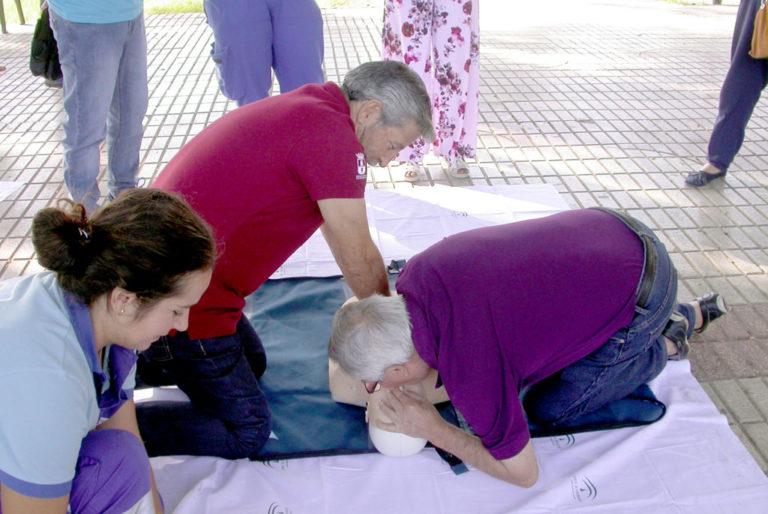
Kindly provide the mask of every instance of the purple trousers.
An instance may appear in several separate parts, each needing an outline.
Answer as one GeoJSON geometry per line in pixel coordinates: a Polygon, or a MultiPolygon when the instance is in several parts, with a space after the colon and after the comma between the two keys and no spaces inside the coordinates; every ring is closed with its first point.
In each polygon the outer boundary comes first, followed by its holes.
{"type": "Polygon", "coordinates": [[[76,466],[76,474],[72,483],[69,506],[71,514],[84,513],[95,513],[154,512],[151,497],[145,498],[151,492],[150,466],[148,457],[141,442],[131,433],[121,430],[102,430],[90,432],[83,440],[76,466]],[[136,508],[143,499],[147,508],[136,508]]]}
{"type": "Polygon", "coordinates": [[[752,59],[748,54],[751,44],[755,15],[760,6],[760,0],[741,0],[734,29],[731,53],[731,64],[721,89],[718,115],[710,139],[708,149],[708,161],[722,171],[727,170],[743,143],[747,124],[764,88],[768,82],[768,59],[752,59]]]}
{"type": "Polygon", "coordinates": [[[215,40],[211,54],[218,71],[220,88],[223,94],[241,106],[269,96],[272,85],[272,69],[277,77],[281,92],[287,92],[306,84],[325,82],[322,68],[324,51],[322,14],[314,0],[205,0],[204,9],[215,40]]]}

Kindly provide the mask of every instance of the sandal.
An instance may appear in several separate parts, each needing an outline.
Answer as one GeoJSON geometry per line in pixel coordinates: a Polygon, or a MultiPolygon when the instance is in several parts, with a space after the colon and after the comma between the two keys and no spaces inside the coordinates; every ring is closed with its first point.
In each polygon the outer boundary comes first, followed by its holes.
{"type": "Polygon", "coordinates": [[[411,182],[415,182],[421,179],[425,174],[423,167],[417,163],[407,163],[404,175],[404,180],[411,182]]]}
{"type": "Polygon", "coordinates": [[[707,329],[710,322],[722,316],[728,312],[728,307],[723,297],[718,293],[711,292],[706,295],[695,299],[694,302],[698,302],[702,317],[702,323],[701,327],[694,329],[695,332],[700,333],[707,329]]]}
{"type": "Polygon", "coordinates": [[[677,350],[675,354],[668,356],[668,360],[678,361],[686,358],[690,350],[690,345],[687,338],[687,334],[689,326],[687,318],[675,310],[671,315],[669,320],[665,328],[661,334],[673,343],[677,350]]]}
{"type": "Polygon", "coordinates": [[[454,178],[468,178],[470,174],[469,169],[465,161],[461,158],[457,158],[449,167],[448,172],[449,175],[454,178]]]}

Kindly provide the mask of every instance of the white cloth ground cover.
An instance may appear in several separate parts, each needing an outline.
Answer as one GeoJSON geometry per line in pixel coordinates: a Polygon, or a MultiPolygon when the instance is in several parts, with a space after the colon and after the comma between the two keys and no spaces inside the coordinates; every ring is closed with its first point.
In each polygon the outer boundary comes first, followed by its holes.
{"type": "MultiPolygon", "coordinates": [[[[160,457],[151,460],[167,511],[183,514],[264,512],[269,514],[410,513],[427,514],[502,513],[541,514],[545,513],[700,514],[762,514],[768,511],[768,480],[691,373],[688,361],[671,362],[651,386],[658,399],[669,407],[661,421],[647,426],[533,439],[541,471],[538,483],[531,490],[514,487],[474,470],[456,476],[431,447],[412,457],[399,459],[376,454],[322,457],[267,462],[233,461],[209,457],[160,457]]],[[[450,234],[482,226],[522,220],[558,212],[569,208],[552,186],[547,185],[458,188],[438,187],[391,191],[374,190],[367,192],[369,226],[386,262],[406,258],[450,234]]],[[[320,234],[314,235],[272,278],[340,275],[320,234]]]]}

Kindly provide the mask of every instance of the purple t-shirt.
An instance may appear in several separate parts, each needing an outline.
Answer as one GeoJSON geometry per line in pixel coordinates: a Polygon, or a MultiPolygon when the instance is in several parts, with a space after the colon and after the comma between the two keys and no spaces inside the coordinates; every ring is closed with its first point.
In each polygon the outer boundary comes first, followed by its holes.
{"type": "Polygon", "coordinates": [[[618,329],[628,326],[633,318],[637,288],[644,264],[643,242],[617,218],[599,210],[569,211],[538,219],[468,231],[447,238],[410,259],[395,286],[404,297],[413,328],[413,340],[419,356],[438,372],[452,402],[498,461],[517,455],[530,438],[519,397],[521,390],[581,359],[605,343],[618,329]]]}

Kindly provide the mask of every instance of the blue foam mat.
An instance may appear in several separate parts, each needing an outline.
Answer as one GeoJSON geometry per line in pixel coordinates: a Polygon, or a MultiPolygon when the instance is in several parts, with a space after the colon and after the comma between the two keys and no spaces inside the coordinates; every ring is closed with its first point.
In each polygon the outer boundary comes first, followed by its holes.
{"type": "MultiPolygon", "coordinates": [[[[255,460],[266,460],[338,454],[366,453],[376,451],[368,438],[363,408],[337,403],[331,398],[328,386],[327,344],[333,314],[351,294],[341,278],[270,280],[249,297],[244,311],[264,343],[268,361],[267,370],[261,380],[273,417],[273,435],[255,460]]],[[[664,404],[658,401],[648,386],[642,386],[628,397],[610,404],[577,420],[572,425],[554,430],[530,425],[532,436],[539,437],[648,424],[660,419],[666,411],[664,404]]],[[[443,417],[458,424],[455,414],[448,403],[440,407],[443,417]]]]}

